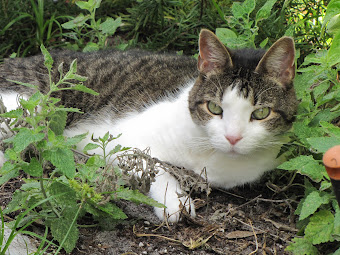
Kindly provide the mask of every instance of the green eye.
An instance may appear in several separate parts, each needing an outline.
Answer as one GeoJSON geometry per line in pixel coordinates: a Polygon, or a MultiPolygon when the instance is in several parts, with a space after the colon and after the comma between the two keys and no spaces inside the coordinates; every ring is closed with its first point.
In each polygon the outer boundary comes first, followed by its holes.
{"type": "Polygon", "coordinates": [[[207,107],[210,112],[215,115],[221,115],[223,111],[221,107],[214,103],[210,101],[208,102],[207,103],[207,107]]]}
{"type": "Polygon", "coordinates": [[[252,116],[251,114],[252,119],[261,120],[262,120],[266,118],[270,115],[271,111],[272,110],[268,107],[264,107],[259,109],[258,109],[252,112],[252,116]]]}

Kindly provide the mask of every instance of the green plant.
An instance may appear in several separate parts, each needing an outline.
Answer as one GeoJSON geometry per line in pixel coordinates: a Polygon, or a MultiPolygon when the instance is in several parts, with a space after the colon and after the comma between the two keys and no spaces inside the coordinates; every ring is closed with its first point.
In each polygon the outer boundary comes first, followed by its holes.
{"type": "MultiPolygon", "coordinates": [[[[117,145],[111,151],[107,151],[107,144],[117,139],[108,133],[102,138],[92,139],[93,143],[86,145],[85,150],[99,148],[103,149],[103,156],[96,155],[89,157],[85,163],[75,162],[74,149],[77,143],[84,139],[89,134],[82,134],[72,137],[64,137],[62,134],[66,124],[66,112],[80,112],[76,108],[66,108],[59,104],[60,99],[50,97],[53,92],[72,89],[96,95],[97,93],[81,84],[87,78],[76,74],[77,64],[76,59],[71,63],[69,69],[65,74],[62,64],[57,67],[60,74],[59,81],[51,81],[51,74],[53,66],[53,60],[47,50],[42,45],[41,49],[45,59],[45,64],[50,78],[50,89],[46,94],[42,94],[35,85],[16,82],[37,91],[28,100],[20,99],[20,108],[1,114],[1,118],[11,118],[10,126],[14,127],[11,131],[15,135],[3,141],[11,146],[5,151],[6,161],[0,171],[0,185],[12,178],[16,178],[22,170],[29,178],[24,179],[25,183],[13,195],[12,200],[4,211],[6,213],[21,211],[13,227],[13,231],[20,225],[28,226],[37,219],[41,220],[50,231],[53,237],[59,244],[56,254],[63,248],[68,252],[72,251],[78,239],[79,232],[77,222],[86,212],[90,214],[98,221],[114,226],[116,222],[127,218],[123,211],[113,203],[109,202],[110,198],[114,200],[120,199],[129,200],[138,203],[144,203],[160,207],[164,206],[149,198],[138,191],[125,187],[124,175],[118,167],[109,165],[109,159],[117,153],[128,149],[117,145]],[[109,184],[111,189],[103,190],[101,187],[107,172],[111,172],[113,182],[109,184]],[[29,150],[31,154],[25,162],[25,151],[29,150]]],[[[42,237],[43,241],[50,245],[46,240],[42,237]]]]}
{"type": "MultiPolygon", "coordinates": [[[[272,9],[277,0],[272,0],[266,1],[260,9],[256,10],[256,1],[254,0],[246,0],[242,3],[238,2],[234,2],[231,8],[232,16],[224,18],[224,14],[223,13],[217,4],[216,0],[212,0],[220,15],[225,21],[229,28],[216,28],[216,34],[223,43],[227,46],[234,49],[237,48],[256,48],[255,40],[259,33],[260,22],[270,17],[272,9]],[[254,11],[256,11],[255,18],[256,19],[252,19],[251,16],[254,11]]],[[[268,37],[260,42],[259,46],[262,48],[266,46],[268,42],[269,38],[268,37]]]]}
{"type": "MultiPolygon", "coordinates": [[[[34,27],[34,36],[30,36],[21,40],[19,45],[16,51],[18,56],[24,56],[30,51],[35,52],[36,48],[37,50],[41,44],[50,45],[55,39],[61,35],[62,29],[59,21],[67,16],[57,16],[53,13],[47,20],[45,17],[45,5],[43,0],[30,0],[30,7],[33,11],[23,12],[16,16],[0,30],[0,37],[8,33],[13,29],[17,29],[15,25],[23,26],[25,29],[25,26],[19,23],[28,23],[32,22],[34,27]]],[[[31,30],[28,28],[26,28],[26,30],[31,30]]],[[[32,34],[32,31],[28,32],[32,34]]]]}
{"type": "MultiPolygon", "coordinates": [[[[72,44],[72,48],[77,49],[81,48],[84,52],[91,51],[96,51],[105,48],[107,44],[107,38],[115,33],[117,29],[122,23],[121,18],[114,19],[108,16],[105,21],[101,23],[101,19],[96,20],[96,11],[100,6],[102,0],[90,0],[86,1],[77,1],[76,4],[78,7],[89,12],[90,14],[85,15],[81,13],[75,18],[73,18],[69,21],[61,25],[65,29],[70,29],[74,31],[69,33],[64,33],[64,35],[70,38],[75,39],[76,44],[72,44]]],[[[120,49],[124,49],[128,45],[120,45],[120,49]]]]}
{"type": "Polygon", "coordinates": [[[289,171],[296,170],[306,178],[304,183],[305,193],[295,212],[299,217],[297,225],[300,229],[299,236],[293,239],[293,243],[288,246],[287,250],[299,255],[306,254],[319,254],[317,245],[330,242],[335,242],[333,247],[336,255],[340,252],[340,210],[334,195],[329,178],[322,164],[322,154],[335,145],[340,144],[340,130],[339,126],[340,106],[340,83],[337,77],[340,66],[340,23],[336,15],[340,12],[339,1],[333,0],[329,3],[325,21],[333,20],[328,30],[333,33],[333,40],[329,50],[324,49],[308,55],[298,70],[298,74],[295,80],[295,86],[298,97],[301,101],[298,110],[297,119],[293,126],[292,135],[292,143],[287,154],[290,159],[278,167],[289,171]]]}

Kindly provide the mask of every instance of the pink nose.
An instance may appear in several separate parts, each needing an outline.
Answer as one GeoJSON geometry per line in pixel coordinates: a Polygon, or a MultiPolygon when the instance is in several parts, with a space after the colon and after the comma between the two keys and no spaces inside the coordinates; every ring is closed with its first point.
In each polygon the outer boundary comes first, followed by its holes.
{"type": "Polygon", "coordinates": [[[241,136],[225,136],[225,138],[229,141],[231,145],[234,145],[240,141],[243,137],[241,136]]]}

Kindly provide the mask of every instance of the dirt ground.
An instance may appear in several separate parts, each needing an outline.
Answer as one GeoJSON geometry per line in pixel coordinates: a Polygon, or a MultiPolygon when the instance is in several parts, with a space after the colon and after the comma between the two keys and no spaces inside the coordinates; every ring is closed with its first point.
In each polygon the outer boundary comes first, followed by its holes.
{"type": "MultiPolygon", "coordinates": [[[[298,202],[303,194],[302,180],[295,180],[293,185],[288,185],[291,174],[277,170],[268,174],[256,183],[228,190],[213,190],[208,197],[204,194],[195,194],[195,204],[197,208],[197,216],[193,219],[185,215],[180,223],[170,225],[160,222],[154,214],[151,207],[124,202],[118,204],[128,215],[129,219],[118,225],[111,231],[104,231],[98,228],[80,228],[80,237],[77,246],[71,254],[76,255],[90,254],[95,255],[149,255],[168,254],[172,255],[187,254],[199,255],[226,254],[288,254],[285,249],[293,237],[298,233],[295,225],[296,219],[294,212],[298,202]]],[[[10,201],[11,193],[22,184],[19,179],[2,186],[0,201],[3,207],[10,201]]]]}
{"type": "Polygon", "coordinates": [[[91,254],[95,255],[104,254],[110,255],[121,254],[147,254],[151,255],[166,254],[174,255],[183,254],[206,255],[213,254],[288,254],[284,250],[297,232],[295,225],[296,220],[294,213],[299,198],[303,193],[303,189],[297,185],[288,186],[290,175],[283,172],[269,173],[259,182],[230,190],[213,190],[208,197],[204,194],[198,194],[195,202],[197,209],[197,217],[193,219],[184,215],[183,220],[177,224],[169,225],[157,221],[150,207],[126,203],[120,205],[130,217],[129,221],[119,225],[112,231],[101,231],[97,229],[82,229],[79,244],[71,255],[91,254]]]}

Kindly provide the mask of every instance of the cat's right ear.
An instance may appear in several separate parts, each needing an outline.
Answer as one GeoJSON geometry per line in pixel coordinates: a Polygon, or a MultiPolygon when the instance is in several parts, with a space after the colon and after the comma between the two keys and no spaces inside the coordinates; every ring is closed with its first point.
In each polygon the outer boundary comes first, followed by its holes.
{"type": "Polygon", "coordinates": [[[225,68],[232,68],[232,62],[231,57],[227,49],[220,41],[213,32],[206,29],[202,29],[200,33],[199,40],[199,47],[198,66],[198,70],[202,73],[207,75],[211,74],[215,74],[221,72],[225,68]]]}
{"type": "Polygon", "coordinates": [[[268,75],[282,85],[283,87],[290,88],[295,75],[295,47],[293,39],[290,37],[283,37],[276,42],[275,42],[265,54],[260,61],[254,72],[263,73],[268,75]]]}

